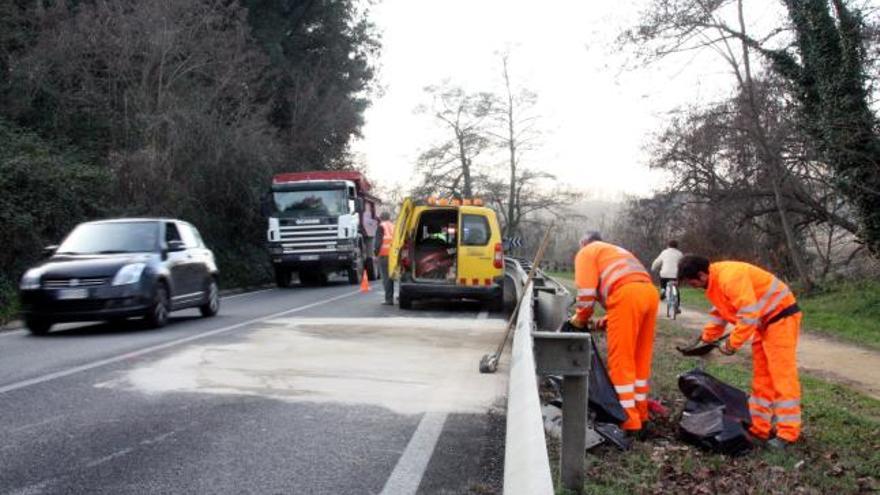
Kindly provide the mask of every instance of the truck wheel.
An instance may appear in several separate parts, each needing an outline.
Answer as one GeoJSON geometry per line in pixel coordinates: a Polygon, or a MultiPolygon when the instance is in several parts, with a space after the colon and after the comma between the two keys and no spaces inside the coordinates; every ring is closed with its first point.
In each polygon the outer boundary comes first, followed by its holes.
{"type": "Polygon", "coordinates": [[[376,265],[377,261],[375,257],[367,259],[365,266],[367,272],[367,276],[369,281],[374,281],[378,279],[378,271],[376,265]]]}
{"type": "Polygon", "coordinates": [[[355,269],[351,268],[350,267],[347,271],[348,280],[349,284],[355,285],[359,283],[358,274],[355,269]]]}
{"type": "Polygon", "coordinates": [[[278,288],[287,288],[290,286],[291,274],[289,270],[275,266],[274,270],[275,278],[275,282],[278,288]]]}
{"type": "Polygon", "coordinates": [[[53,325],[51,321],[36,317],[26,317],[25,320],[25,325],[31,334],[36,335],[44,335],[48,334],[52,326],[53,325]]]}
{"type": "Polygon", "coordinates": [[[399,308],[407,310],[412,309],[412,304],[413,300],[409,295],[401,290],[398,296],[399,308]]]}
{"type": "Polygon", "coordinates": [[[347,269],[348,280],[350,284],[355,285],[360,283],[360,279],[362,275],[364,268],[364,262],[362,257],[360,257],[355,261],[354,266],[347,269]]]}

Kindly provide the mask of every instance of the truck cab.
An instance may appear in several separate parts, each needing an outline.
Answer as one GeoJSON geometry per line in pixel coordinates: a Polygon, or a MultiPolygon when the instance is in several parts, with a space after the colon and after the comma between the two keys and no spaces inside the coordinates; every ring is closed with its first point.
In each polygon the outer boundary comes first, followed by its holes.
{"type": "Polygon", "coordinates": [[[389,271],[399,282],[399,303],[402,310],[411,308],[413,301],[421,299],[476,299],[484,302],[493,310],[500,310],[503,304],[504,266],[501,233],[495,212],[477,200],[438,200],[431,198],[425,201],[415,201],[408,198],[402,204],[396,223],[389,261],[389,271]]]}
{"type": "Polygon", "coordinates": [[[378,200],[369,194],[370,185],[360,172],[301,172],[276,175],[263,206],[268,219],[267,242],[278,287],[288,287],[293,273],[297,273],[301,282],[309,286],[326,282],[329,273],[344,272],[351,284],[357,283],[365,269],[371,281],[377,276],[373,250],[377,230],[376,207],[378,200]]]}

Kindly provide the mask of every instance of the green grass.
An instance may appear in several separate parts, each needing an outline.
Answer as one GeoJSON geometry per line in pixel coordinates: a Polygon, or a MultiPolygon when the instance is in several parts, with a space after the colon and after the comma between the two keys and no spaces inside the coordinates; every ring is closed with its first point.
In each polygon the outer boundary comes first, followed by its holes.
{"type": "MultiPolygon", "coordinates": [[[[803,329],[832,336],[858,344],[880,350],[880,282],[862,282],[834,286],[814,295],[798,298],[798,303],[804,313],[803,329]]],[[[680,293],[683,307],[704,311],[708,311],[711,305],[705,297],[705,291],[682,286],[680,293]]]]}
{"type": "MultiPolygon", "coordinates": [[[[880,489],[876,476],[880,471],[880,402],[845,388],[808,376],[802,376],[804,411],[804,431],[800,442],[783,453],[761,449],[743,457],[733,459],[687,446],[675,438],[676,416],[682,409],[684,400],[677,387],[677,375],[696,366],[698,359],[681,357],[674,349],[675,343],[684,343],[687,334],[674,322],[661,319],[656,340],[652,396],[661,398],[672,411],[672,419],[656,421],[657,437],[637,443],[630,452],[621,452],[606,446],[600,446],[587,455],[588,470],[586,492],[601,494],[647,493],[847,493],[880,489]]],[[[720,364],[715,357],[706,370],[722,380],[746,390],[750,381],[750,362],[740,357],[733,357],[720,364]]],[[[557,463],[553,468],[558,470],[558,445],[550,442],[551,456],[557,463]]]]}
{"type": "Polygon", "coordinates": [[[18,317],[19,311],[19,304],[17,292],[12,288],[0,286],[0,326],[1,326],[18,317]]]}
{"type": "Polygon", "coordinates": [[[559,278],[569,280],[574,280],[574,273],[570,271],[545,271],[545,273],[551,277],[555,278],[559,278]]]}
{"type": "Polygon", "coordinates": [[[880,350],[880,282],[867,282],[846,284],[830,287],[827,291],[807,297],[799,298],[798,303],[804,314],[803,325],[806,329],[834,336],[880,350]]]}
{"type": "Polygon", "coordinates": [[[680,287],[681,305],[688,308],[707,312],[712,306],[710,302],[706,299],[704,290],[696,289],[689,287],[680,287]]]}

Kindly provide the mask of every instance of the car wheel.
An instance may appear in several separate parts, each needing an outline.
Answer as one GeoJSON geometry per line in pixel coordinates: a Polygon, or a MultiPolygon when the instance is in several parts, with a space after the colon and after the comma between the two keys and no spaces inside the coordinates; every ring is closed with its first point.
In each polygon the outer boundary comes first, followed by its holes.
{"type": "Polygon", "coordinates": [[[163,283],[158,283],[153,298],[153,303],[145,316],[145,321],[150,328],[159,328],[165,326],[168,321],[170,310],[170,301],[167,286],[163,283]]]}
{"type": "Polygon", "coordinates": [[[214,278],[211,278],[207,290],[207,298],[205,304],[199,307],[202,317],[213,317],[219,312],[220,304],[219,288],[217,282],[214,278]]]}
{"type": "Polygon", "coordinates": [[[25,318],[25,325],[32,335],[45,335],[49,333],[53,324],[51,321],[45,319],[32,317],[25,318]]]}

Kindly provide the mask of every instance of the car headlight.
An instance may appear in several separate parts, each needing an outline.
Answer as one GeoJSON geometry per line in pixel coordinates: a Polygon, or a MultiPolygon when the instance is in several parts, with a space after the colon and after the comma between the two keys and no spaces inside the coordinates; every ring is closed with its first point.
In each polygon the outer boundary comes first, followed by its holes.
{"type": "Polygon", "coordinates": [[[37,269],[30,269],[23,275],[20,284],[20,290],[35,290],[40,288],[40,283],[41,271],[37,269]]]}
{"type": "Polygon", "coordinates": [[[132,284],[136,283],[139,281],[146,266],[146,263],[133,263],[123,266],[117,273],[112,282],[113,286],[132,284]]]}

